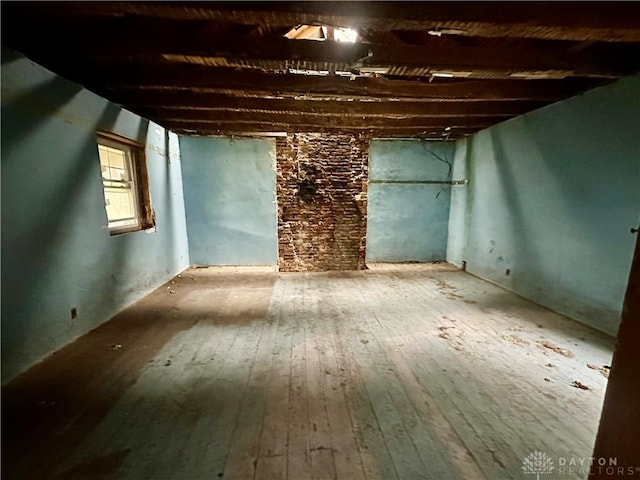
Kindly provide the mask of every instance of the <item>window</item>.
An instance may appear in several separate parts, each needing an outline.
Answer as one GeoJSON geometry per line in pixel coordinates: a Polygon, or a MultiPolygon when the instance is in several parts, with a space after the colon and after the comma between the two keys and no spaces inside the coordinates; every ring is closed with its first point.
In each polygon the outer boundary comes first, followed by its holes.
{"type": "Polygon", "coordinates": [[[98,150],[101,168],[105,205],[109,231],[112,235],[150,228],[154,226],[153,213],[151,207],[143,145],[115,134],[98,133],[98,150]]]}

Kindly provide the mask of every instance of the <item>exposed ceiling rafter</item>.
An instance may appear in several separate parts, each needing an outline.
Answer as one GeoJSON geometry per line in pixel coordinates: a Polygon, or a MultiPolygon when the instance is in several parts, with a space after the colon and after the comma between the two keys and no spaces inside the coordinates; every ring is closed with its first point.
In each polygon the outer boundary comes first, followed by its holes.
{"type": "Polygon", "coordinates": [[[282,131],[345,131],[372,134],[455,138],[640,71],[640,3],[583,2],[535,2],[143,2],[3,2],[3,45],[13,48],[60,75],[166,127],[195,134],[282,131]],[[355,27],[361,36],[354,44],[331,40],[334,27],[355,27]],[[296,25],[321,25],[301,37],[323,34],[324,41],[284,38],[296,25]]]}
{"type": "Polygon", "coordinates": [[[117,17],[131,15],[174,20],[213,20],[249,25],[269,25],[273,27],[289,27],[299,24],[321,24],[379,30],[425,30],[465,36],[535,38],[556,40],[634,42],[640,41],[638,22],[640,15],[640,5],[633,2],[515,2],[502,2],[491,5],[484,2],[422,2],[370,1],[360,2],[335,1],[331,2],[86,2],[80,11],[76,2],[64,2],[55,6],[48,2],[37,8],[44,13],[56,13],[62,9],[71,15],[117,17]]]}

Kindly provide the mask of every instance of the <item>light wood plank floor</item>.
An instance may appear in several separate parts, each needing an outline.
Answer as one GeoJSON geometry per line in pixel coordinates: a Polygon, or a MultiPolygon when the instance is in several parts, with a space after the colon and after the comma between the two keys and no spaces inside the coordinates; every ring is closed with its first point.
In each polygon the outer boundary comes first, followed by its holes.
{"type": "MultiPolygon", "coordinates": [[[[509,479],[536,478],[522,472],[522,458],[536,450],[557,458],[588,458],[591,454],[607,380],[599,368],[610,363],[613,339],[445,264],[371,265],[369,271],[283,274],[258,268],[224,268],[190,269],[112,320],[57,353],[3,388],[3,478],[100,479],[386,479],[509,479]],[[572,386],[574,380],[588,387],[588,391],[572,386]]],[[[544,478],[585,478],[587,472],[578,468],[544,478]]]]}

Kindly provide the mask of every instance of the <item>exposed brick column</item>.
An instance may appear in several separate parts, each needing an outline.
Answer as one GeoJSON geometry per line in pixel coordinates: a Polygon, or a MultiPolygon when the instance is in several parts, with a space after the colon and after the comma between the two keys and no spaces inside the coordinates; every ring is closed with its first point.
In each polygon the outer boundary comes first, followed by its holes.
{"type": "Polygon", "coordinates": [[[363,269],[365,264],[366,232],[366,199],[368,172],[368,139],[359,136],[316,133],[298,133],[277,139],[277,187],[278,209],[279,263],[280,271],[314,271],[363,269]]]}

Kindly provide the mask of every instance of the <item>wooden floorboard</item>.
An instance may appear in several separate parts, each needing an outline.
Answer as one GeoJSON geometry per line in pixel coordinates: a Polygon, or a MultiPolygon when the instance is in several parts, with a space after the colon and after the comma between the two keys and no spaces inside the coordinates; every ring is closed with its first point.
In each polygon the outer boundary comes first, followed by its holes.
{"type": "MultiPolygon", "coordinates": [[[[536,450],[556,458],[590,458],[607,380],[598,368],[610,363],[614,339],[445,264],[378,264],[363,272],[281,273],[257,267],[218,267],[190,269],[107,323],[84,336],[3,387],[3,478],[12,479],[250,479],[295,480],[514,479],[523,477],[522,458],[536,450]],[[589,387],[587,391],[574,387],[574,380],[589,387]]],[[[553,478],[586,478],[586,470],[573,469],[553,478]]]]}

